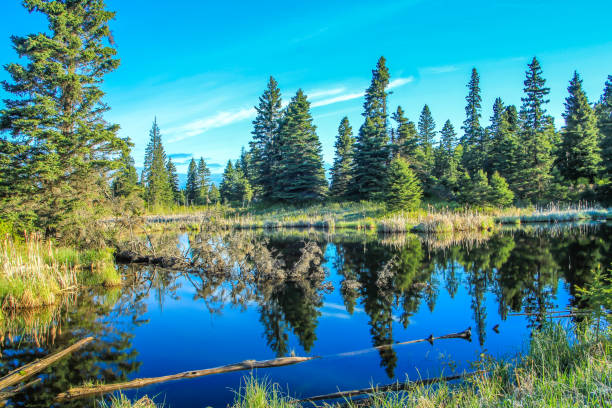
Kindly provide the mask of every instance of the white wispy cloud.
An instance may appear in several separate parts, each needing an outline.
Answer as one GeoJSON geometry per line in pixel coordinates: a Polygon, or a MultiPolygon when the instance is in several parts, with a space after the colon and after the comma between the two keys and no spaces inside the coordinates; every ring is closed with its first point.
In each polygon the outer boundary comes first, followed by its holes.
{"type": "Polygon", "coordinates": [[[346,101],[363,97],[364,92],[358,92],[354,93],[350,93],[342,95],[313,102],[310,107],[318,107],[346,101]]]}
{"type": "Polygon", "coordinates": [[[414,81],[414,77],[410,76],[411,77],[401,78],[397,78],[389,82],[387,89],[391,89],[399,87],[412,82],[414,81]]]}
{"type": "Polygon", "coordinates": [[[306,93],[306,94],[310,100],[318,99],[319,98],[328,96],[337,95],[345,91],[345,87],[337,87],[339,88],[327,89],[318,90],[314,90],[307,92],[306,93]]]}
{"type": "Polygon", "coordinates": [[[166,133],[174,136],[167,142],[170,143],[177,142],[203,133],[211,129],[219,128],[254,117],[256,112],[254,108],[246,108],[235,111],[223,111],[211,116],[192,121],[179,127],[167,130],[166,133]]]}
{"type": "Polygon", "coordinates": [[[440,74],[453,72],[458,70],[459,68],[458,66],[454,65],[444,65],[446,66],[430,67],[424,68],[423,67],[422,72],[428,74],[440,74]]]}

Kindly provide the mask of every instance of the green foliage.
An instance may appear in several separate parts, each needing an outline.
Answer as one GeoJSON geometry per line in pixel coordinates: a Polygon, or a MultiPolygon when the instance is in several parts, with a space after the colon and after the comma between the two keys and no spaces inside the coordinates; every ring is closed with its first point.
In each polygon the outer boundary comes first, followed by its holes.
{"type": "Polygon", "coordinates": [[[344,117],[339,125],[337,138],[335,144],[335,156],[333,166],[331,170],[331,180],[330,195],[335,198],[346,198],[349,196],[351,189],[350,183],[352,178],[353,156],[353,146],[355,142],[350,124],[347,117],[344,117]]]}
{"type": "Polygon", "coordinates": [[[599,130],[597,126],[597,119],[582,88],[582,81],[576,71],[568,88],[569,95],[566,99],[564,116],[566,123],[562,131],[562,142],[558,153],[557,164],[563,177],[574,182],[585,179],[591,184],[600,173],[600,167],[601,159],[599,141],[599,130]]]}
{"type": "Polygon", "coordinates": [[[168,158],[167,167],[167,171],[168,175],[174,203],[182,204],[183,200],[183,195],[180,189],[179,184],[179,180],[176,168],[170,157],[168,158]]]}
{"type": "Polygon", "coordinates": [[[122,151],[121,156],[119,161],[121,166],[114,175],[111,187],[114,197],[127,197],[133,194],[139,195],[141,192],[140,186],[138,184],[138,177],[133,158],[131,156],[128,149],[122,151]]]}
{"type": "Polygon", "coordinates": [[[270,77],[267,87],[263,94],[259,99],[259,104],[255,108],[257,115],[253,123],[253,139],[250,144],[252,159],[252,176],[259,191],[263,199],[267,200],[271,199],[275,190],[276,181],[275,176],[272,170],[277,164],[280,157],[278,150],[279,126],[282,114],[281,109],[282,104],[281,99],[281,94],[276,81],[273,77],[270,77]]]}
{"type": "Polygon", "coordinates": [[[161,134],[155,118],[150,131],[150,139],[145,152],[144,167],[142,177],[142,181],[145,188],[145,199],[150,207],[160,206],[169,205],[173,200],[173,195],[172,188],[167,166],[167,158],[162,143],[161,134]]]}
{"type": "Polygon", "coordinates": [[[524,94],[520,114],[520,129],[519,133],[520,151],[518,157],[517,164],[519,175],[514,183],[514,188],[519,198],[534,201],[541,201],[546,194],[551,178],[551,169],[553,161],[552,151],[556,136],[552,117],[546,115],[545,105],[550,101],[545,99],[551,90],[545,86],[545,80],[542,76],[542,70],[535,56],[528,66],[524,83],[524,94]]]}
{"type": "Polygon", "coordinates": [[[272,170],[275,175],[276,181],[273,198],[278,201],[285,201],[289,202],[298,201],[320,200],[325,196],[327,187],[323,166],[322,149],[310,111],[310,104],[300,88],[287,107],[280,126],[278,141],[279,160],[272,170]]]}
{"type": "Polygon", "coordinates": [[[185,197],[188,205],[193,205],[197,203],[197,200],[200,195],[197,168],[196,161],[192,158],[188,167],[187,179],[185,191],[185,197]]]}
{"type": "Polygon", "coordinates": [[[23,5],[28,11],[42,13],[48,21],[48,31],[22,37],[13,35],[12,40],[16,54],[28,61],[24,64],[12,63],[5,65],[9,79],[1,84],[8,95],[0,119],[0,130],[7,133],[0,140],[0,204],[2,212],[21,213],[25,217],[33,219],[36,227],[43,228],[50,234],[67,236],[86,221],[90,223],[106,211],[110,185],[108,178],[120,165],[116,158],[128,148],[126,141],[117,137],[118,125],[107,123],[102,116],[109,108],[101,101],[104,94],[100,87],[106,74],[116,69],[120,64],[110,40],[109,22],[115,14],[106,10],[104,1],[76,2],[49,2],[37,0],[24,0],[23,5]]]}
{"type": "Polygon", "coordinates": [[[251,200],[253,195],[251,186],[239,167],[233,165],[230,159],[228,162],[223,174],[223,178],[219,189],[220,201],[231,203],[238,203],[242,205],[249,203],[251,200]]]}
{"type": "Polygon", "coordinates": [[[435,165],[433,171],[434,176],[445,189],[445,195],[449,197],[451,191],[455,189],[457,184],[462,154],[462,151],[456,153],[456,133],[453,126],[448,119],[440,133],[440,143],[438,147],[435,151],[435,165]]]}
{"type": "Polygon", "coordinates": [[[602,163],[602,169],[601,178],[603,181],[601,189],[601,197],[604,202],[612,203],[612,75],[609,75],[605,85],[604,91],[599,102],[595,107],[601,139],[600,139],[602,163]]]}
{"type": "Polygon", "coordinates": [[[387,174],[386,185],[385,200],[388,206],[392,210],[405,210],[417,208],[420,203],[422,195],[422,189],[418,179],[410,168],[409,163],[404,159],[399,157],[392,160],[387,174]]]}
{"type": "Polygon", "coordinates": [[[372,72],[372,78],[371,83],[365,93],[364,111],[365,123],[360,127],[355,146],[354,159],[353,185],[355,196],[360,199],[369,199],[381,194],[383,187],[381,181],[385,178],[387,164],[389,159],[389,153],[387,123],[387,93],[386,88],[389,83],[389,74],[385,58],[380,56],[376,68],[372,72]]]}
{"type": "Polygon", "coordinates": [[[480,169],[485,169],[486,159],[488,153],[489,145],[487,138],[487,134],[480,124],[481,112],[481,100],[479,83],[480,78],[475,68],[473,67],[470,80],[467,86],[469,90],[466,100],[467,104],[465,108],[466,118],[462,127],[464,134],[462,141],[464,148],[463,165],[470,173],[474,173],[480,169]]]}
{"type": "Polygon", "coordinates": [[[413,122],[409,121],[405,116],[402,108],[399,105],[397,109],[392,115],[392,119],[397,123],[397,129],[393,129],[392,152],[392,157],[400,156],[406,159],[411,163],[415,161],[416,152],[418,147],[418,140],[416,128],[413,122]]]}
{"type": "Polygon", "coordinates": [[[463,203],[472,206],[479,206],[492,205],[498,207],[505,207],[511,204],[514,198],[513,192],[509,189],[508,184],[505,179],[496,172],[492,175],[489,181],[485,172],[481,169],[471,177],[466,170],[462,175],[460,181],[459,200],[463,203]]]}
{"type": "Polygon", "coordinates": [[[423,186],[428,187],[434,185],[433,172],[435,161],[433,146],[433,141],[436,135],[434,120],[428,105],[424,105],[419,118],[418,127],[418,149],[416,149],[413,167],[423,186]]]}
{"type": "Polygon", "coordinates": [[[221,198],[219,190],[215,184],[211,182],[211,186],[209,191],[208,196],[211,202],[211,203],[215,204],[220,202],[221,198]]]}
{"type": "Polygon", "coordinates": [[[513,201],[514,197],[514,193],[510,190],[507,182],[498,172],[494,172],[491,176],[489,181],[490,189],[489,193],[488,202],[494,206],[499,207],[506,207],[510,205],[513,201]]]}
{"type": "Polygon", "coordinates": [[[203,157],[202,156],[198,162],[197,171],[197,195],[196,202],[201,205],[207,204],[209,202],[208,193],[210,186],[210,171],[206,165],[203,157]]]}

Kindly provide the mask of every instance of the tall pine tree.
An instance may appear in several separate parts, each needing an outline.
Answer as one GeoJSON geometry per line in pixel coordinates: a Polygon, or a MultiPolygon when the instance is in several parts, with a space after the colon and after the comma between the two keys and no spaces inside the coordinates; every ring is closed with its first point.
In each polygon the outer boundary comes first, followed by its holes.
{"type": "Polygon", "coordinates": [[[480,169],[484,169],[486,165],[486,159],[488,152],[488,148],[487,135],[480,123],[481,113],[481,101],[480,88],[479,84],[480,80],[477,70],[473,67],[470,80],[467,86],[469,90],[466,100],[467,103],[465,108],[466,118],[463,125],[464,135],[462,138],[462,143],[464,147],[464,166],[472,175],[480,169]]]}
{"type": "Polygon", "coordinates": [[[419,180],[411,169],[409,163],[401,157],[397,157],[391,161],[386,179],[386,203],[391,210],[407,210],[417,208],[420,203],[422,195],[422,191],[419,180]]]}
{"type": "Polygon", "coordinates": [[[209,203],[208,193],[210,186],[210,171],[206,165],[203,157],[202,156],[198,162],[197,171],[198,197],[196,200],[198,203],[203,205],[209,203]]]}
{"type": "Polygon", "coordinates": [[[436,125],[427,103],[423,108],[420,115],[418,125],[418,148],[415,153],[416,155],[413,166],[417,175],[420,180],[424,190],[428,193],[434,185],[433,172],[435,161],[433,143],[436,134],[435,127],[436,125]]]}
{"type": "Polygon", "coordinates": [[[1,172],[0,200],[1,212],[20,218],[21,211],[34,217],[36,224],[51,234],[62,230],[67,231],[86,226],[106,208],[105,199],[108,195],[109,179],[113,170],[122,166],[118,158],[128,147],[126,141],[117,136],[118,125],[107,123],[102,115],[110,108],[101,101],[104,94],[100,87],[106,74],[116,69],[119,65],[108,24],[115,14],[106,10],[104,1],[59,1],[23,0],[23,5],[30,12],[41,12],[48,20],[48,32],[11,37],[16,54],[28,60],[27,64],[10,63],[5,66],[9,79],[1,84],[11,99],[7,98],[0,116],[0,131],[5,131],[7,136],[0,139],[1,172]]]}
{"type": "Polygon", "coordinates": [[[609,75],[603,93],[599,102],[596,107],[596,111],[598,120],[598,125],[601,137],[600,142],[603,160],[601,178],[605,184],[602,189],[601,196],[602,200],[608,203],[612,202],[612,75],[609,75]]]}
{"type": "Polygon", "coordinates": [[[178,204],[182,204],[182,193],[180,189],[178,176],[177,172],[176,167],[170,158],[168,158],[167,165],[167,170],[171,191],[172,191],[173,201],[178,204]]]}
{"type": "Polygon", "coordinates": [[[197,201],[200,195],[198,177],[196,160],[192,158],[188,166],[187,179],[185,190],[185,197],[187,205],[192,205],[197,204],[197,201]]]}
{"type": "Polygon", "coordinates": [[[444,125],[440,133],[440,143],[438,148],[436,151],[435,160],[434,175],[446,191],[447,195],[457,185],[459,166],[455,153],[456,137],[456,133],[453,126],[449,120],[447,120],[444,125]]]}
{"type": "Polygon", "coordinates": [[[351,190],[350,185],[352,177],[353,155],[353,149],[355,141],[348,118],[344,117],[341,122],[338,129],[338,133],[335,144],[335,156],[333,166],[331,172],[331,180],[330,195],[335,198],[341,199],[349,196],[351,190]]]}
{"type": "Polygon", "coordinates": [[[322,149],[310,111],[310,105],[305,94],[300,88],[287,107],[279,129],[278,146],[280,160],[272,170],[276,176],[276,183],[273,198],[280,201],[293,202],[316,200],[322,199],[326,193],[327,183],[323,166],[322,149]]]}
{"type": "Polygon", "coordinates": [[[281,109],[282,105],[281,94],[276,81],[273,77],[270,77],[267,87],[263,94],[259,99],[259,104],[255,107],[257,115],[253,123],[253,139],[250,143],[252,158],[253,174],[253,178],[255,182],[256,188],[265,201],[271,198],[275,189],[276,179],[272,169],[277,165],[280,158],[278,150],[278,138],[279,124],[282,114],[281,109]]]}
{"type": "Polygon", "coordinates": [[[382,193],[383,187],[380,181],[384,179],[389,158],[388,143],[387,114],[387,99],[388,93],[386,89],[389,83],[389,74],[385,58],[381,56],[376,67],[372,72],[372,78],[371,83],[365,93],[364,112],[365,122],[360,128],[355,146],[354,161],[354,170],[353,174],[355,195],[357,198],[370,199],[382,193]]]}
{"type": "Polygon", "coordinates": [[[524,91],[525,95],[522,99],[522,104],[520,114],[520,142],[521,150],[518,163],[521,173],[515,187],[520,198],[535,201],[541,201],[546,194],[551,178],[551,169],[553,161],[552,151],[555,136],[555,132],[552,117],[546,115],[545,105],[550,101],[546,98],[550,91],[545,85],[546,81],[542,76],[542,70],[538,61],[535,57],[528,66],[524,83],[524,91]]]}
{"type": "Polygon", "coordinates": [[[392,115],[392,119],[397,123],[397,127],[394,132],[394,139],[392,142],[392,153],[393,157],[399,156],[405,158],[409,163],[413,163],[416,159],[416,152],[418,148],[418,138],[416,128],[413,122],[409,121],[405,116],[405,113],[399,105],[397,109],[392,115]]]}
{"type": "Polygon", "coordinates": [[[561,173],[565,179],[576,182],[580,179],[586,179],[589,183],[593,182],[600,172],[601,159],[599,141],[599,130],[597,126],[597,119],[582,87],[582,81],[576,71],[568,88],[569,95],[566,99],[564,117],[566,123],[562,130],[562,141],[559,151],[559,156],[557,160],[557,164],[561,173]]]}
{"type": "Polygon", "coordinates": [[[113,176],[112,189],[113,196],[118,197],[127,197],[134,193],[136,194],[140,193],[140,187],[138,184],[138,177],[134,160],[131,156],[129,150],[125,149],[122,153],[120,159],[121,166],[113,176]]]}
{"type": "Polygon", "coordinates": [[[145,187],[145,199],[150,206],[167,205],[171,203],[173,199],[173,195],[166,163],[167,161],[165,152],[162,143],[160,130],[155,119],[150,132],[150,140],[145,152],[145,158],[143,174],[143,179],[145,187]]]}

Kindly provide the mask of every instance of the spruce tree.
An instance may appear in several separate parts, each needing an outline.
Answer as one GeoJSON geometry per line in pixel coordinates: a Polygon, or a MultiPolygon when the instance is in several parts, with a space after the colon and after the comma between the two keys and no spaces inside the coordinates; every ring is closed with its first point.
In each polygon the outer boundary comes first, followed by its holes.
{"type": "Polygon", "coordinates": [[[553,161],[552,152],[555,132],[552,118],[546,114],[545,105],[550,101],[546,98],[550,91],[545,85],[545,80],[542,76],[542,70],[538,61],[535,57],[528,66],[524,83],[524,91],[525,95],[522,99],[522,104],[520,114],[520,135],[519,139],[521,150],[517,161],[520,169],[520,176],[516,182],[515,187],[520,198],[535,201],[542,200],[547,191],[551,178],[551,169],[553,161]]]}
{"type": "Polygon", "coordinates": [[[194,205],[200,195],[197,168],[196,161],[192,158],[188,167],[187,180],[185,190],[185,197],[187,205],[194,205]]]}
{"type": "Polygon", "coordinates": [[[484,169],[488,146],[486,134],[480,123],[481,113],[481,99],[479,83],[480,79],[477,70],[473,67],[470,80],[467,86],[469,90],[466,100],[467,103],[465,108],[466,118],[463,125],[464,135],[461,142],[464,146],[464,166],[470,173],[474,173],[480,169],[484,169]]]}
{"type": "Polygon", "coordinates": [[[408,161],[400,157],[396,157],[391,161],[386,179],[385,201],[390,210],[408,210],[417,208],[420,203],[422,195],[422,189],[419,180],[411,169],[408,161]]]}
{"type": "Polygon", "coordinates": [[[275,187],[276,182],[275,175],[272,170],[278,163],[279,158],[278,145],[278,136],[279,124],[282,114],[281,109],[282,105],[281,94],[276,81],[273,77],[270,77],[267,87],[263,94],[259,99],[259,104],[255,107],[257,115],[253,123],[253,139],[250,143],[252,157],[253,175],[253,179],[263,199],[267,200],[272,197],[275,187]]]}
{"type": "Polygon", "coordinates": [[[507,182],[498,172],[494,172],[491,176],[489,182],[489,196],[487,201],[492,205],[496,207],[505,207],[509,206],[512,202],[514,198],[514,193],[510,190],[507,182]]]}
{"type": "Polygon", "coordinates": [[[232,164],[230,159],[224,171],[222,181],[219,189],[220,199],[224,202],[244,205],[252,200],[252,189],[241,169],[236,165],[239,163],[232,164]]]}
{"type": "Polygon", "coordinates": [[[167,165],[167,170],[171,191],[172,191],[173,201],[178,204],[181,204],[182,200],[182,195],[179,184],[179,180],[177,172],[176,167],[170,158],[168,158],[167,165]]]}
{"type": "Polygon", "coordinates": [[[233,164],[229,159],[222,176],[222,180],[219,188],[220,196],[222,202],[229,202],[234,201],[234,186],[236,177],[233,164]]]}
{"type": "Polygon", "coordinates": [[[596,107],[600,137],[601,152],[603,160],[601,178],[605,184],[602,189],[601,194],[601,198],[604,202],[608,203],[612,202],[612,75],[609,75],[603,93],[599,102],[596,107]]]}
{"type": "Polygon", "coordinates": [[[220,202],[221,198],[219,190],[215,184],[211,182],[211,186],[208,195],[211,202],[211,203],[215,204],[220,202]]]}
{"type": "Polygon", "coordinates": [[[395,137],[392,144],[392,156],[395,157],[400,156],[406,159],[410,163],[414,163],[416,156],[416,152],[418,148],[418,140],[416,128],[413,122],[409,121],[405,116],[405,114],[400,105],[392,115],[392,119],[397,123],[397,127],[394,133],[395,137]]]}
{"type": "Polygon", "coordinates": [[[456,133],[453,126],[449,120],[447,120],[444,125],[440,133],[440,141],[439,146],[436,150],[435,159],[434,175],[439,181],[446,191],[447,194],[456,186],[458,174],[458,163],[455,155],[456,133]]]}
{"type": "Polygon", "coordinates": [[[10,63],[5,66],[9,79],[1,83],[7,94],[0,117],[0,130],[11,136],[0,139],[0,152],[2,167],[0,206],[3,213],[26,212],[35,218],[36,224],[50,234],[60,231],[71,231],[91,224],[92,218],[100,215],[107,207],[105,203],[112,173],[121,166],[118,158],[128,147],[126,141],[117,136],[118,125],[107,123],[102,115],[110,108],[102,102],[103,92],[100,87],[106,74],[116,69],[119,64],[108,24],[115,14],[106,10],[104,0],[86,2],[23,0],[23,5],[30,12],[41,12],[48,21],[48,32],[11,37],[17,55],[28,60],[26,64],[10,63]]]}
{"type": "Polygon", "coordinates": [[[138,194],[140,192],[140,188],[138,184],[138,177],[134,160],[131,156],[129,150],[125,149],[121,154],[119,161],[122,165],[113,176],[111,188],[114,197],[127,197],[134,193],[138,194]]]}
{"type": "Polygon", "coordinates": [[[389,158],[388,144],[389,140],[387,126],[387,99],[388,93],[386,89],[389,83],[389,74],[384,57],[380,57],[376,67],[372,72],[372,78],[370,86],[366,89],[363,115],[365,119],[364,124],[360,127],[355,146],[353,180],[355,198],[371,199],[382,193],[383,187],[380,181],[384,179],[389,158]]]}
{"type": "Polygon", "coordinates": [[[173,199],[173,195],[166,163],[167,161],[165,152],[162,143],[160,130],[155,119],[150,132],[150,141],[146,149],[145,156],[145,167],[143,171],[145,190],[145,199],[150,206],[165,205],[170,204],[173,199]]]}
{"type": "Polygon", "coordinates": [[[273,196],[274,200],[290,202],[317,200],[322,199],[326,193],[327,183],[323,166],[322,149],[310,111],[310,105],[305,94],[300,88],[287,107],[280,126],[278,140],[279,162],[272,170],[275,174],[276,180],[275,191],[273,196]]]}
{"type": "Polygon", "coordinates": [[[338,199],[347,198],[352,190],[350,185],[352,177],[353,155],[353,146],[355,141],[349,121],[348,117],[344,117],[341,122],[338,129],[338,133],[335,144],[335,156],[333,166],[331,170],[331,180],[330,195],[338,199]]]}
{"type": "Polygon", "coordinates": [[[433,141],[436,134],[435,127],[435,123],[428,105],[424,105],[418,123],[418,149],[416,150],[414,168],[417,175],[421,181],[425,191],[427,191],[433,186],[433,169],[435,162],[433,146],[433,141]]]}
{"type": "Polygon", "coordinates": [[[197,171],[198,196],[196,200],[201,205],[207,204],[209,200],[208,195],[210,184],[210,171],[206,165],[203,157],[202,156],[198,162],[197,171]]]}
{"type": "Polygon", "coordinates": [[[576,182],[580,179],[586,179],[589,183],[593,182],[600,172],[601,159],[599,141],[599,130],[597,126],[597,119],[582,88],[582,81],[576,71],[568,88],[569,95],[566,99],[564,117],[566,123],[562,130],[562,141],[557,162],[560,172],[565,179],[576,182]]]}

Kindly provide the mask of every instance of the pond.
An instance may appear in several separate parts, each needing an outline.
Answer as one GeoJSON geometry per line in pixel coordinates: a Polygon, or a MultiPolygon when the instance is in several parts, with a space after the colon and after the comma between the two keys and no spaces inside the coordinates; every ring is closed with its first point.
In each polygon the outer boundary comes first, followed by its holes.
{"type": "MultiPolygon", "coordinates": [[[[590,224],[578,226],[544,226],[517,228],[484,235],[436,237],[348,232],[287,231],[265,232],[224,232],[211,238],[193,233],[166,234],[162,239],[174,249],[202,259],[208,267],[203,271],[172,271],[149,267],[118,266],[125,270],[125,284],[121,288],[88,291],[65,299],[63,304],[50,311],[35,311],[6,318],[3,324],[2,373],[67,346],[90,334],[96,341],[47,369],[42,382],[12,400],[14,406],[49,407],[57,394],[87,381],[107,383],[142,377],[153,377],[218,366],[250,359],[261,360],[290,355],[323,357],[292,366],[256,370],[255,375],[276,383],[297,398],[412,379],[432,377],[468,370],[483,356],[510,358],[525,347],[532,329],[542,323],[542,311],[589,306],[576,298],[576,288],[588,283],[595,268],[612,264],[612,225],[590,224]],[[472,340],[450,339],[380,348],[376,346],[460,332],[471,326],[472,340]]],[[[247,371],[156,384],[125,393],[131,397],[150,395],[167,407],[224,407],[231,403],[247,371]]],[[[57,405],[69,407],[94,406],[93,400],[76,400],[57,405]]]]}

